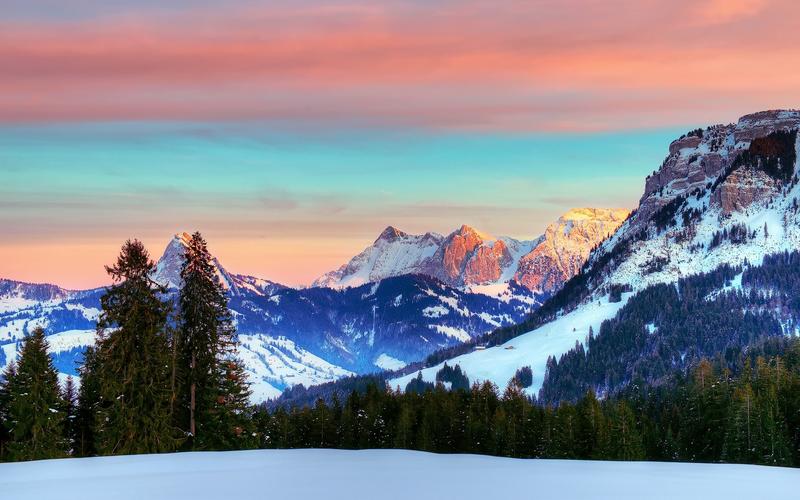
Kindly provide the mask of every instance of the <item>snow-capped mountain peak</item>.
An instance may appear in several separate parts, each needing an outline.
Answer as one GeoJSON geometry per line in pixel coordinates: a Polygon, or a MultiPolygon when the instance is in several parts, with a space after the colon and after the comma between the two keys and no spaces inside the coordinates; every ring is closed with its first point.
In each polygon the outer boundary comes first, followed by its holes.
{"type": "Polygon", "coordinates": [[[568,211],[540,237],[533,240],[519,240],[508,237],[497,237],[464,224],[446,236],[430,233],[423,235],[410,235],[390,226],[385,229],[372,245],[338,269],[325,274],[314,282],[314,286],[344,288],[403,274],[422,274],[434,277],[452,286],[496,292],[497,286],[516,281],[530,290],[540,293],[552,292],[578,271],[593,248],[616,229],[630,212],[625,209],[608,209],[580,208],[568,211]]]}
{"type": "MultiPolygon", "coordinates": [[[[177,289],[183,285],[180,275],[185,256],[186,249],[191,239],[191,235],[185,231],[175,234],[166,247],[162,255],[157,262],[155,272],[152,277],[154,281],[168,288],[177,289]]],[[[271,295],[274,291],[286,288],[285,286],[271,281],[256,277],[229,273],[220,263],[216,257],[212,257],[215,271],[222,284],[231,294],[236,295],[242,293],[245,289],[260,295],[271,295]]]]}
{"type": "Polygon", "coordinates": [[[390,225],[385,228],[378,237],[375,241],[375,243],[382,241],[393,241],[397,239],[407,237],[408,234],[390,225]]]}

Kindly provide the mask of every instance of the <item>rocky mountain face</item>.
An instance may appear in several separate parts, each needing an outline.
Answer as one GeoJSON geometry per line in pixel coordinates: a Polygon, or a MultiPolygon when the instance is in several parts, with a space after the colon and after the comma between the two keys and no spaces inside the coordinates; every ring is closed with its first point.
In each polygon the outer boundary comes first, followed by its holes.
{"type": "MultiPolygon", "coordinates": [[[[283,389],[299,384],[310,386],[354,374],[401,367],[438,349],[462,343],[499,327],[519,321],[539,304],[537,297],[521,287],[509,287],[495,298],[452,287],[435,278],[420,274],[406,274],[340,290],[328,288],[293,289],[267,280],[230,273],[214,258],[217,273],[228,292],[229,302],[241,343],[239,353],[249,373],[255,400],[277,397],[283,389]]],[[[93,343],[103,288],[81,291],[69,291],[53,285],[24,283],[0,279],[0,369],[16,358],[20,340],[37,326],[45,327],[57,368],[63,375],[75,375],[84,349],[93,343]]],[[[188,234],[178,234],[169,243],[157,264],[153,279],[169,288],[169,295],[175,295],[180,285],[180,273],[188,234]]],[[[384,240],[401,240],[405,236],[397,232],[381,235],[384,240]]]]}
{"type": "Polygon", "coordinates": [[[594,248],[614,232],[624,221],[631,212],[626,209],[608,209],[585,208],[570,210],[547,228],[541,241],[532,251],[521,258],[514,279],[531,290],[558,290],[568,279],[577,274],[594,248]]]}
{"type": "Polygon", "coordinates": [[[740,118],[736,124],[718,125],[692,131],[672,143],[667,157],[659,170],[647,178],[638,210],[592,257],[590,263],[600,278],[595,285],[626,285],[636,289],[655,283],[676,281],[679,277],[710,271],[722,264],[739,265],[745,262],[760,262],[764,255],[797,248],[800,243],[800,226],[797,219],[797,175],[795,168],[798,146],[797,132],[800,127],[800,111],[778,110],[757,113],[740,118]]]}
{"type": "Polygon", "coordinates": [[[538,294],[552,293],[580,269],[592,249],[617,229],[630,212],[624,209],[582,208],[569,211],[548,227],[543,236],[527,242],[508,237],[494,237],[465,225],[445,237],[432,233],[421,235],[408,235],[389,226],[373,244],[336,271],[327,273],[314,282],[314,286],[342,288],[409,273],[423,274],[437,278],[451,286],[464,287],[480,292],[480,285],[506,284],[512,281],[538,294]]]}

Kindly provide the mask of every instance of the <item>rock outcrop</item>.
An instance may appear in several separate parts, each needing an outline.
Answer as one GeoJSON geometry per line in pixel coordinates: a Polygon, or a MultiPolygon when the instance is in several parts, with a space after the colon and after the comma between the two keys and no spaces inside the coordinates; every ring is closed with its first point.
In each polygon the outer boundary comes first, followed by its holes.
{"type": "Polygon", "coordinates": [[[626,209],[606,209],[585,208],[570,210],[546,229],[542,242],[521,259],[514,279],[531,290],[551,291],[558,289],[567,280],[576,274],[584,263],[592,249],[616,230],[628,216],[630,211],[626,209]]]}
{"type": "Polygon", "coordinates": [[[739,157],[748,150],[752,142],[775,133],[800,129],[800,111],[790,110],[772,110],[742,116],[736,124],[718,125],[692,131],[671,143],[668,155],[659,169],[647,177],[643,194],[632,226],[641,227],[662,207],[679,196],[688,197],[693,193],[714,188],[712,203],[722,207],[723,212],[728,213],[746,208],[756,200],[768,198],[774,190],[776,183],[755,172],[745,172],[743,168],[733,173],[732,167],[739,157]]]}

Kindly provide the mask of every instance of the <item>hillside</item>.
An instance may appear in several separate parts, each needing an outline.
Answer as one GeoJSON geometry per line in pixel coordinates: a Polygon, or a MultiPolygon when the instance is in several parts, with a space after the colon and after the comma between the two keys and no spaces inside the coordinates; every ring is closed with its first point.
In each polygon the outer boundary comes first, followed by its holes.
{"type": "MultiPolygon", "coordinates": [[[[800,126],[799,111],[773,111],[744,116],[737,123],[694,130],[673,142],[661,167],[647,178],[639,207],[623,225],[591,255],[582,270],[526,321],[512,328],[502,328],[480,341],[489,344],[486,350],[464,345],[433,355],[422,377],[431,382],[444,361],[461,366],[471,380],[490,380],[504,388],[518,367],[531,366],[535,381],[526,391],[536,395],[552,371],[552,379],[561,375],[545,395],[547,399],[572,398],[590,386],[601,392],[619,388],[636,376],[644,376],[651,381],[729,347],[742,347],[764,335],[794,334],[800,311],[792,305],[797,278],[796,256],[783,254],[800,248],[800,220],[798,216],[797,131],[800,126]],[[558,372],[556,362],[571,349],[568,367],[558,372]],[[704,291],[690,296],[682,293],[683,286],[704,291]],[[674,298],[658,287],[665,283],[675,291],[674,298]],[[671,306],[683,308],[677,316],[667,316],[671,306]],[[713,327],[718,328],[717,341],[707,341],[713,327]],[[606,375],[613,368],[617,378],[606,375]]],[[[390,382],[401,387],[414,376],[410,374],[390,382]]]]}

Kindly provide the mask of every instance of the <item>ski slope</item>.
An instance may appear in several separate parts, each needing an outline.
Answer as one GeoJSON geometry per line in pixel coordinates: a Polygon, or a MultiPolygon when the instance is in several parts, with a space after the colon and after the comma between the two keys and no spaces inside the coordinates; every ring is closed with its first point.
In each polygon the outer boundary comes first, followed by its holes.
{"type": "Polygon", "coordinates": [[[309,500],[313,499],[396,500],[456,499],[463,500],[514,499],[715,500],[746,498],[767,498],[773,500],[797,498],[800,470],[785,468],[744,465],[546,460],[524,460],[472,455],[442,455],[400,450],[267,450],[126,456],[0,464],[0,497],[6,500],[75,500],[276,499],[309,500]]]}
{"type": "MultiPolygon", "coordinates": [[[[446,360],[449,366],[459,365],[471,382],[492,381],[502,392],[518,369],[524,366],[530,366],[533,372],[533,384],[525,390],[530,395],[536,395],[543,384],[547,360],[551,355],[557,358],[575,346],[576,342],[584,343],[589,334],[590,329],[597,334],[603,321],[614,317],[633,294],[623,293],[621,302],[608,302],[608,296],[583,304],[578,308],[534,330],[521,335],[501,345],[474,351],[446,360]]],[[[419,372],[413,373],[390,380],[389,384],[392,389],[399,387],[402,391],[419,372]]],[[[443,367],[444,363],[421,370],[423,381],[435,382],[436,373],[443,367]]]]}

